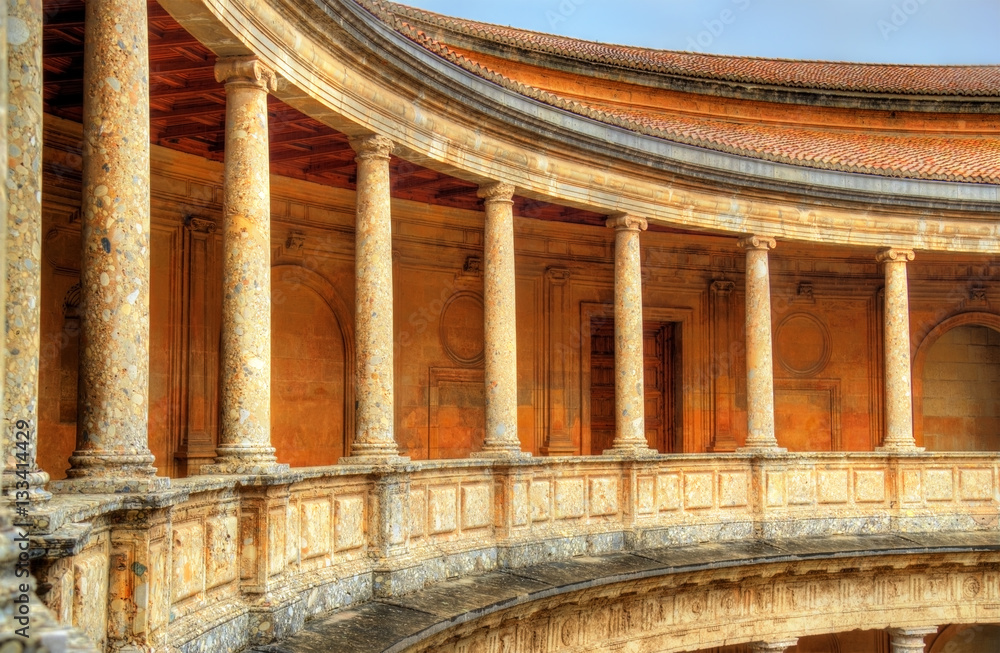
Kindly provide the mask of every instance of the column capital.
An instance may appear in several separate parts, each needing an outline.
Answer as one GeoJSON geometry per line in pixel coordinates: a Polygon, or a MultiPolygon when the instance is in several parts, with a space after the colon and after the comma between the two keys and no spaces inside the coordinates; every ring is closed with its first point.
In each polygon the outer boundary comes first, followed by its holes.
{"type": "Polygon", "coordinates": [[[913,250],[907,249],[887,247],[879,250],[876,255],[876,263],[881,264],[887,262],[906,262],[914,260],[915,254],[913,250]]]}
{"type": "Polygon", "coordinates": [[[776,248],[776,239],[772,237],[751,234],[740,238],[737,243],[738,247],[749,250],[762,250],[766,251],[776,248]]]}
{"type": "Polygon", "coordinates": [[[515,185],[502,182],[492,182],[486,184],[480,185],[477,192],[477,196],[485,200],[485,202],[505,202],[512,203],[515,190],[515,185]]]}
{"type": "Polygon", "coordinates": [[[349,138],[350,145],[357,155],[356,160],[364,159],[379,158],[388,159],[394,149],[395,145],[393,141],[387,137],[377,134],[372,134],[349,138]]]}
{"type": "Polygon", "coordinates": [[[632,214],[623,212],[607,216],[606,224],[609,228],[613,228],[617,230],[642,231],[647,230],[648,224],[646,219],[632,214]]]}
{"type": "Polygon", "coordinates": [[[274,71],[264,65],[255,55],[244,56],[222,57],[217,59],[215,66],[215,77],[217,82],[228,84],[233,83],[244,83],[256,86],[266,91],[277,91],[277,77],[274,71]]]}

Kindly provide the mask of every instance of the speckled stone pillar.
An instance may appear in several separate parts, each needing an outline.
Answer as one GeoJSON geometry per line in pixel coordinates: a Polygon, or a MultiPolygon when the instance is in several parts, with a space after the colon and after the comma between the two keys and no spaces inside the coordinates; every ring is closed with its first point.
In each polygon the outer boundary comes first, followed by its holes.
{"type": "Polygon", "coordinates": [[[750,649],[752,653],[784,653],[790,648],[797,645],[798,637],[792,639],[788,639],[765,642],[755,642],[750,645],[750,649]]]}
{"type": "Polygon", "coordinates": [[[389,160],[394,145],[390,139],[376,134],[350,140],[357,155],[356,225],[355,239],[356,291],[355,331],[356,347],[356,433],[350,449],[351,455],[341,459],[341,463],[371,464],[407,460],[399,456],[394,436],[393,315],[390,187],[389,160]]]}
{"type": "Polygon", "coordinates": [[[505,457],[528,455],[520,450],[517,425],[516,317],[513,223],[513,186],[505,183],[493,183],[479,187],[478,196],[484,199],[485,215],[484,240],[484,317],[485,389],[485,433],[482,451],[473,453],[473,457],[505,457]]]}
{"type": "Polygon", "coordinates": [[[223,298],[221,340],[221,366],[220,438],[215,463],[201,467],[202,474],[267,474],[287,469],[287,465],[278,465],[270,439],[271,315],[269,166],[267,94],[276,87],[274,74],[253,57],[219,58],[215,67],[216,80],[225,83],[227,98],[223,214],[223,298]]]}
{"type": "Polygon", "coordinates": [[[740,239],[738,245],[746,251],[745,312],[747,386],[747,438],[745,444],[746,448],[779,450],[774,428],[773,362],[772,357],[771,319],[768,260],[768,251],[776,246],[775,239],[753,235],[740,239]]]}
{"type": "Polygon", "coordinates": [[[890,637],[890,653],[924,653],[925,649],[925,636],[937,633],[938,629],[935,627],[925,627],[923,628],[892,628],[888,630],[890,637]]]}
{"type": "Polygon", "coordinates": [[[149,99],[146,3],[139,0],[94,0],[86,2],[83,101],[82,194],[81,327],[77,448],[70,459],[69,480],[52,484],[53,489],[98,492],[148,491],[169,486],[168,479],[154,477],[153,458],[147,444],[149,348],[150,185],[149,142],[149,99]]]}
{"type": "Polygon", "coordinates": [[[0,437],[4,438],[4,450],[8,452],[4,468],[4,485],[9,495],[17,481],[27,482],[29,498],[42,501],[51,495],[43,488],[50,477],[37,466],[38,384],[40,344],[40,308],[42,218],[41,214],[42,154],[43,139],[42,122],[43,107],[42,88],[42,35],[43,19],[41,3],[28,0],[10,0],[8,4],[8,57],[7,62],[9,115],[7,125],[7,177],[6,282],[6,360],[4,379],[4,427],[0,437]],[[23,464],[20,477],[15,477],[19,463],[23,464]],[[23,459],[14,458],[14,453],[26,455],[23,459]]]}
{"type": "Polygon", "coordinates": [[[647,228],[647,220],[628,214],[616,214],[607,219],[607,226],[615,229],[614,280],[615,400],[615,436],[611,449],[604,451],[604,455],[633,456],[646,456],[658,454],[656,450],[649,447],[645,434],[644,411],[644,394],[643,326],[640,247],[640,232],[647,228]]]}
{"type": "Polygon", "coordinates": [[[885,434],[881,450],[918,450],[913,436],[910,349],[910,336],[906,263],[914,258],[913,250],[887,248],[879,251],[876,260],[884,266],[885,281],[884,302],[884,372],[885,434]]]}

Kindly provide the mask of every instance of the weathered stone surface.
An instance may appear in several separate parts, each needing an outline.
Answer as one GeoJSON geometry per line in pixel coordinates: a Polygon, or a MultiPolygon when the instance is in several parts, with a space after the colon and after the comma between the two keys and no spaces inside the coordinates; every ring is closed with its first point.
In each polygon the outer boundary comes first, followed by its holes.
{"type": "Polygon", "coordinates": [[[252,57],[221,58],[216,65],[216,79],[226,84],[226,107],[225,193],[223,204],[223,314],[222,324],[220,433],[215,464],[201,467],[201,473],[270,473],[280,469],[270,439],[271,415],[271,327],[270,213],[267,93],[275,87],[274,73],[252,57]]]}

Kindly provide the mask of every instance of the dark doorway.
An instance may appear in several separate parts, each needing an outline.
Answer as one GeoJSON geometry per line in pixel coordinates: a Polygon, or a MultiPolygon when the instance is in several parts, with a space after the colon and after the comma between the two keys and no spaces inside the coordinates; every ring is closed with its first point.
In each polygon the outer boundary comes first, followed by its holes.
{"type": "MultiPolygon", "coordinates": [[[[679,356],[677,325],[673,322],[645,321],[643,327],[643,341],[645,400],[644,406],[646,439],[650,446],[663,453],[679,452],[678,438],[680,431],[677,397],[679,356]]],[[[591,398],[591,454],[599,454],[612,446],[615,429],[614,390],[614,318],[596,317],[591,320],[591,398]]]]}

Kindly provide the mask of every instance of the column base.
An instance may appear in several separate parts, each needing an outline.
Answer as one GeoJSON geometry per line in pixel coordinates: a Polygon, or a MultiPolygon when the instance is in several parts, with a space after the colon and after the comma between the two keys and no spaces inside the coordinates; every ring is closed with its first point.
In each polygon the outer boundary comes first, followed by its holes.
{"type": "Polygon", "coordinates": [[[737,448],[734,453],[742,454],[771,455],[784,454],[788,452],[787,448],[780,447],[776,444],[747,444],[746,446],[737,448]]]}
{"type": "Polygon", "coordinates": [[[202,465],[199,470],[199,475],[245,475],[262,476],[280,474],[286,472],[291,468],[288,464],[274,462],[236,461],[229,460],[210,464],[202,465]]]}
{"type": "Polygon", "coordinates": [[[53,493],[60,494],[82,493],[91,494],[108,494],[149,493],[170,490],[170,479],[166,477],[151,476],[139,477],[94,477],[80,477],[54,481],[49,482],[49,488],[53,493]]]}
{"type": "Polygon", "coordinates": [[[338,461],[338,464],[351,465],[393,465],[404,464],[410,462],[410,457],[402,456],[394,454],[390,455],[368,454],[366,455],[358,455],[341,457],[338,461]]]}
{"type": "Polygon", "coordinates": [[[884,453],[888,454],[903,453],[920,453],[925,451],[925,447],[918,447],[914,444],[910,443],[887,443],[874,449],[876,453],[884,453]]]}
{"type": "Polygon", "coordinates": [[[41,470],[36,470],[25,475],[12,470],[3,471],[2,485],[2,496],[8,497],[11,501],[24,500],[24,494],[18,499],[18,492],[24,492],[23,485],[18,489],[18,483],[27,483],[27,502],[34,504],[43,503],[51,498],[52,494],[46,488],[50,479],[49,474],[41,470]]]}
{"type": "Polygon", "coordinates": [[[650,458],[660,455],[659,451],[648,446],[647,442],[643,441],[642,443],[635,443],[615,444],[610,448],[603,451],[601,455],[622,458],[650,458]]]}
{"type": "Polygon", "coordinates": [[[496,448],[490,448],[475,452],[469,453],[470,458],[483,459],[507,459],[530,458],[532,453],[523,451],[519,449],[501,448],[496,448]]]}

